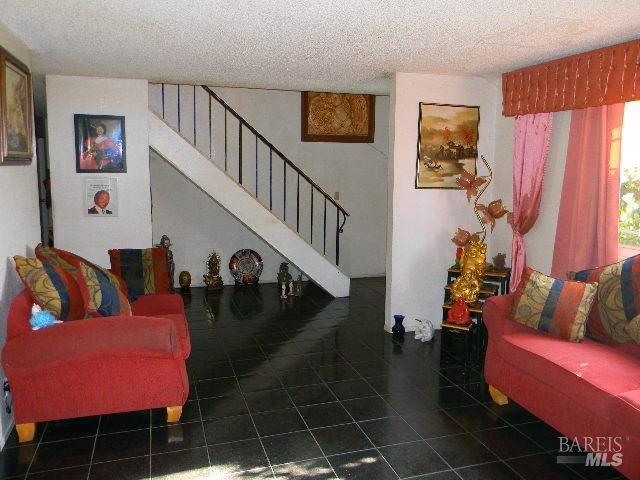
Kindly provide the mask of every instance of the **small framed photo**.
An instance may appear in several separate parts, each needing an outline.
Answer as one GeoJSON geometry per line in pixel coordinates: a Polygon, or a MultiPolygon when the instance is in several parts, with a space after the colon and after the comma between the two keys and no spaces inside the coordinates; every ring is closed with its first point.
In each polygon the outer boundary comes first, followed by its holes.
{"type": "Polygon", "coordinates": [[[0,47],[0,164],[12,162],[31,162],[33,154],[33,123],[32,84],[31,75],[27,67],[0,47]]]}
{"type": "Polygon", "coordinates": [[[76,168],[76,173],[95,173],[99,172],[118,173],[127,173],[126,160],[125,120],[123,116],[75,114],[74,119],[75,134],[76,168]]]}
{"type": "Polygon", "coordinates": [[[85,178],[85,185],[84,216],[91,217],[118,217],[118,202],[117,179],[104,177],[102,178],[85,178]]]}

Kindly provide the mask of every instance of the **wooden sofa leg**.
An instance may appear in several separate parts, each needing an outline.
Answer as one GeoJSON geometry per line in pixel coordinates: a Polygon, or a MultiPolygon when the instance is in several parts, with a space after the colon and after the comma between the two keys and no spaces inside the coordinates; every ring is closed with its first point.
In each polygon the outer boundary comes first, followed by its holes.
{"type": "Polygon", "coordinates": [[[173,407],[167,407],[167,422],[170,423],[174,423],[179,421],[181,417],[182,411],[182,406],[175,406],[173,407]]]}
{"type": "Polygon", "coordinates": [[[16,424],[16,428],[19,440],[19,443],[23,443],[32,441],[34,437],[35,433],[36,423],[26,423],[24,424],[16,424]]]}
{"type": "Polygon", "coordinates": [[[498,405],[506,405],[508,402],[508,397],[496,388],[491,385],[489,385],[489,392],[493,401],[498,405]]]}

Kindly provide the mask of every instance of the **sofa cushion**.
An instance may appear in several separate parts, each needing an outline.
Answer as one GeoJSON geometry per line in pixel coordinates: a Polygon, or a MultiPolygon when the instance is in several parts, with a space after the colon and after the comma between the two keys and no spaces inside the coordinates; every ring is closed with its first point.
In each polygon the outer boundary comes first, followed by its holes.
{"type": "Polygon", "coordinates": [[[33,300],[44,310],[49,311],[57,318],[62,321],[79,319],[85,317],[85,304],[77,283],[66,271],[53,264],[43,263],[36,258],[27,258],[19,256],[14,256],[16,269],[23,283],[30,293],[33,300]]]}
{"type": "MultiPolygon", "coordinates": [[[[590,411],[610,418],[610,396],[640,388],[640,358],[630,355],[623,350],[586,339],[580,343],[570,343],[533,331],[529,333],[516,333],[504,335],[499,343],[501,357],[512,366],[524,371],[541,382],[558,390],[579,405],[587,406],[590,411]]],[[[572,405],[558,405],[558,408],[572,408],[572,405]]]]}
{"type": "Polygon", "coordinates": [[[135,315],[146,316],[153,316],[170,313],[173,314],[180,314],[184,315],[184,303],[182,297],[178,294],[157,294],[153,295],[145,295],[138,297],[135,301],[131,302],[132,310],[135,315]]]}
{"type": "Polygon", "coordinates": [[[640,315],[636,315],[625,327],[625,331],[636,344],[640,345],[640,315]]]}
{"type": "Polygon", "coordinates": [[[584,336],[585,324],[596,294],[597,284],[588,284],[583,282],[558,280],[526,267],[521,281],[516,291],[512,309],[512,319],[518,322],[556,337],[573,342],[580,342],[584,336]]]}
{"type": "Polygon", "coordinates": [[[180,314],[157,314],[153,316],[155,317],[164,318],[172,321],[175,327],[180,345],[183,354],[183,358],[187,359],[190,354],[190,339],[189,335],[188,328],[184,315],[180,314]]]}
{"type": "Polygon", "coordinates": [[[94,264],[88,260],[78,255],[58,248],[48,247],[39,244],[35,250],[37,258],[44,262],[53,263],[70,273],[82,289],[84,279],[79,269],[80,262],[102,271],[119,290],[128,298],[129,295],[126,284],[120,277],[94,264]]]}
{"type": "Polygon", "coordinates": [[[82,261],[78,261],[80,276],[79,286],[86,304],[88,314],[95,316],[131,316],[132,313],[130,304],[126,296],[119,288],[119,281],[114,274],[98,266],[82,261]]]}
{"type": "Polygon", "coordinates": [[[170,293],[170,278],[168,266],[167,252],[165,248],[156,247],[144,249],[111,249],[109,253],[112,272],[120,276],[126,284],[131,299],[142,295],[170,293]]]}
{"type": "Polygon", "coordinates": [[[625,330],[626,326],[636,315],[640,314],[640,254],[614,264],[581,271],[570,275],[577,280],[588,282],[594,281],[599,283],[597,297],[587,322],[587,336],[602,342],[608,343],[629,341],[630,337],[625,330]]]}
{"type": "Polygon", "coordinates": [[[640,432],[640,389],[637,389],[621,393],[611,399],[611,403],[612,417],[629,426],[631,431],[640,432]]]}

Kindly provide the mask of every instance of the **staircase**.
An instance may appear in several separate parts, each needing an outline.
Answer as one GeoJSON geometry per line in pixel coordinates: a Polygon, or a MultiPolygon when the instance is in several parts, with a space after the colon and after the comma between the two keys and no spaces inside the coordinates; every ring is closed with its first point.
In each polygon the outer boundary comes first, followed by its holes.
{"type": "Polygon", "coordinates": [[[149,146],[190,181],[266,242],[323,289],[335,297],[348,296],[350,280],[340,269],[340,236],[349,215],[346,210],[207,86],[156,84],[150,86],[149,146]]]}

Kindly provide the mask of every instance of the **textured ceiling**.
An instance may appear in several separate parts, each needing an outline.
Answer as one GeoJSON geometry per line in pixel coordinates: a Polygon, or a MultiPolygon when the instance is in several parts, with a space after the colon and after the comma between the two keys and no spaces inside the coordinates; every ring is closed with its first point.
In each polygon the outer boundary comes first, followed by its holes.
{"type": "Polygon", "coordinates": [[[37,74],[50,73],[119,77],[232,86],[388,93],[391,72],[425,72],[443,74],[491,76],[519,67],[636,38],[640,31],[640,2],[636,0],[510,0],[424,0],[420,1],[382,0],[226,0],[175,1],[157,0],[54,0],[0,0],[0,21],[25,41],[33,52],[33,69],[37,74]]]}

